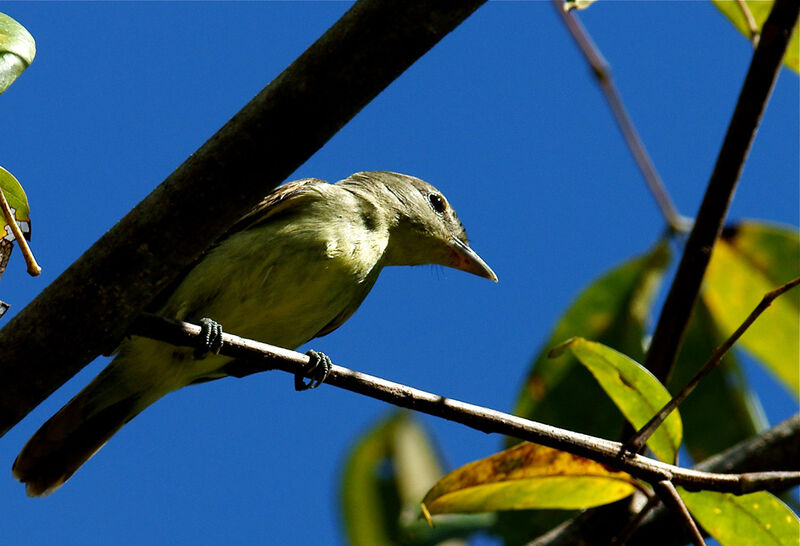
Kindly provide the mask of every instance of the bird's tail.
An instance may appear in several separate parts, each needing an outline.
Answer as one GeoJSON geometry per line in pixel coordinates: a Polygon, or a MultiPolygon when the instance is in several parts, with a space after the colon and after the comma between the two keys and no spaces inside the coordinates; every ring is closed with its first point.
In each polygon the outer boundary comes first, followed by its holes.
{"type": "Polygon", "coordinates": [[[51,493],[63,484],[125,424],[161,396],[153,396],[152,390],[143,385],[133,386],[130,381],[122,381],[121,364],[115,361],[108,366],[85,388],[39,429],[27,443],[15,461],[12,470],[13,475],[26,485],[26,491],[29,496],[42,496],[51,493]]]}

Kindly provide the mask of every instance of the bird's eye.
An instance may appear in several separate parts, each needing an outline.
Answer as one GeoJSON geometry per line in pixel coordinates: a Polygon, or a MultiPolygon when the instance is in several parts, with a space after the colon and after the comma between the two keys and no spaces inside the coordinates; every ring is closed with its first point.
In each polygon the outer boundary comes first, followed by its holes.
{"type": "Polygon", "coordinates": [[[446,207],[445,203],[441,195],[435,193],[431,193],[428,197],[430,203],[435,212],[439,214],[443,213],[446,207]]]}

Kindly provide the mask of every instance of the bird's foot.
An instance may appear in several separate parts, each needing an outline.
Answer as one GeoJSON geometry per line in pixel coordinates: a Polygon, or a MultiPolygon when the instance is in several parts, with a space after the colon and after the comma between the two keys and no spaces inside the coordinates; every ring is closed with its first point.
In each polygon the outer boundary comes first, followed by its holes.
{"type": "Polygon", "coordinates": [[[323,383],[328,376],[332,368],[332,363],[330,358],[323,353],[310,350],[305,353],[310,357],[310,362],[303,375],[295,374],[295,391],[302,391],[316,388],[323,383]],[[307,383],[303,380],[307,377],[309,380],[307,383]]]}
{"type": "Polygon", "coordinates": [[[201,327],[201,339],[199,345],[194,352],[194,358],[198,360],[205,358],[208,353],[212,352],[217,355],[221,349],[223,344],[222,337],[222,328],[220,324],[210,318],[204,317],[199,320],[201,327]]]}

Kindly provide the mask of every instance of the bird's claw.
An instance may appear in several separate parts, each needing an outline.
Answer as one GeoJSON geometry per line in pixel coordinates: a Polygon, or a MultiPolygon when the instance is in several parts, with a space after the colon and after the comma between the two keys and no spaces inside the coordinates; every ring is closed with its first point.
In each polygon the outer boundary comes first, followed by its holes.
{"type": "Polygon", "coordinates": [[[308,390],[316,388],[323,383],[328,376],[332,368],[332,363],[330,358],[323,353],[310,350],[305,353],[310,357],[310,362],[303,374],[295,374],[295,391],[301,391],[308,390]],[[307,383],[303,380],[307,377],[309,380],[307,383]]]}
{"type": "Polygon", "coordinates": [[[199,320],[201,327],[201,338],[199,346],[195,349],[194,358],[198,360],[203,359],[210,352],[218,354],[221,349],[223,344],[222,337],[222,328],[220,324],[210,318],[204,317],[199,320]]]}

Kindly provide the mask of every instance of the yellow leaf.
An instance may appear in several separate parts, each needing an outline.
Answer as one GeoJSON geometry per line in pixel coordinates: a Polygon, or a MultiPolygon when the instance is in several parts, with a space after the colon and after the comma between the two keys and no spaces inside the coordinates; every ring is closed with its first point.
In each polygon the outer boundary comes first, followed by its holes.
{"type": "Polygon", "coordinates": [[[428,493],[422,503],[431,514],[459,512],[476,512],[538,508],[559,509],[579,509],[602,505],[627,497],[638,487],[636,480],[626,473],[613,470],[597,462],[572,454],[536,444],[526,442],[481,460],[471,463],[452,472],[440,480],[428,493]]]}
{"type": "MultiPolygon", "coordinates": [[[[731,235],[717,243],[706,273],[703,299],[725,337],[729,336],[753,310],[765,294],[790,279],[784,276],[800,274],[799,266],[792,257],[800,244],[796,235],[771,226],[756,230],[757,224],[745,224],[731,235]],[[776,257],[783,257],[785,264],[775,263],[776,257]],[[760,243],[754,246],[748,243],[751,239],[760,243]]],[[[797,396],[798,392],[800,352],[800,294],[796,289],[776,299],[760,316],[740,339],[739,344],[759,360],[797,396]]]]}

